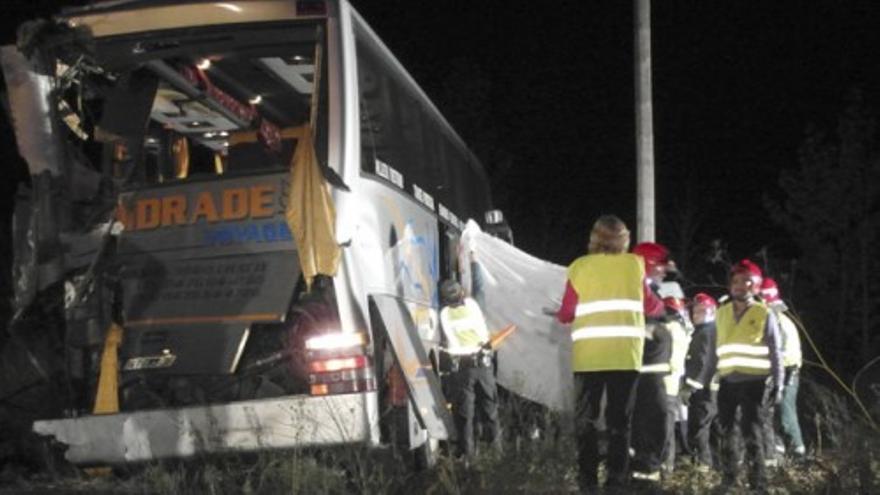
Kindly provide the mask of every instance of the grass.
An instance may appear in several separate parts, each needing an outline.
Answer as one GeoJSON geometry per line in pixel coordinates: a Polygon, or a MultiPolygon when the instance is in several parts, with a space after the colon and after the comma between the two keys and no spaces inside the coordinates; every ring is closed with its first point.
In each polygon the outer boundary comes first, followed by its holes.
{"type": "MultiPolygon", "coordinates": [[[[32,492],[159,494],[179,493],[220,494],[232,493],[253,494],[342,494],[353,493],[378,494],[577,493],[574,445],[562,418],[547,413],[542,419],[548,433],[536,439],[508,431],[501,454],[484,449],[468,467],[444,452],[433,469],[415,473],[409,466],[409,454],[391,448],[370,450],[359,448],[314,450],[310,449],[249,455],[229,455],[179,461],[164,461],[117,470],[107,477],[90,477],[77,470],[53,478],[44,473],[8,480],[0,492],[32,492]]],[[[771,493],[782,494],[859,494],[880,493],[880,435],[861,419],[844,396],[813,382],[805,381],[802,387],[802,422],[812,455],[807,461],[770,469],[771,493]]],[[[719,478],[715,472],[703,473],[684,462],[657,487],[627,489],[626,493],[654,493],[699,494],[716,492],[719,478]]],[[[503,424],[509,425],[520,412],[514,407],[505,407],[503,424]]]]}

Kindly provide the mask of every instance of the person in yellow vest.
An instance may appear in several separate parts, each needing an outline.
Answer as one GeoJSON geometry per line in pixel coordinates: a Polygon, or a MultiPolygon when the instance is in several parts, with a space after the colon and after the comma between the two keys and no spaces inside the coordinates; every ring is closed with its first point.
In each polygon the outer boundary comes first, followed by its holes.
{"type": "Polygon", "coordinates": [[[726,487],[733,487],[737,482],[739,456],[735,425],[738,409],[740,413],[740,429],[745,440],[748,481],[751,489],[761,492],[766,490],[767,480],[764,461],[764,426],[769,404],[779,402],[782,396],[783,378],[782,358],[778,325],[775,315],[769,308],[754,297],[754,286],[760,286],[762,275],[760,268],[749,260],[742,260],[731,267],[729,278],[729,300],[718,308],[716,319],[717,335],[716,344],[717,368],[720,379],[718,398],[718,417],[723,440],[721,456],[722,484],[726,487]]]}
{"type": "Polygon", "coordinates": [[[778,408],[779,417],[783,433],[788,441],[788,446],[794,458],[802,458],[806,453],[797,413],[797,395],[799,387],[799,374],[802,363],[802,351],[797,327],[789,316],[785,312],[789,309],[782,299],[778,285],[774,279],[768,277],[763,280],[761,287],[761,295],[767,305],[774,311],[779,320],[783,352],[783,364],[785,373],[783,398],[778,408]]]}
{"type": "Polygon", "coordinates": [[[631,424],[645,336],[645,316],[663,315],[663,304],[647,285],[643,259],[627,252],[631,235],[624,222],[614,215],[603,215],[596,220],[590,232],[587,255],[578,258],[568,266],[566,287],[557,317],[561,323],[571,323],[572,356],[575,390],[575,424],[580,488],[587,493],[598,488],[599,450],[599,420],[603,413],[602,395],[608,396],[603,411],[609,434],[606,486],[625,485],[629,478],[629,453],[631,424]]]}
{"type": "Polygon", "coordinates": [[[453,411],[458,437],[458,455],[470,460],[475,452],[474,429],[475,413],[479,412],[485,437],[496,449],[500,448],[499,422],[497,405],[498,393],[492,366],[492,357],[489,345],[490,336],[485,319],[478,303],[470,297],[466,297],[462,287],[456,280],[446,280],[441,284],[440,292],[445,305],[440,313],[440,322],[446,342],[446,349],[452,360],[453,371],[451,378],[453,401],[453,411]]]}

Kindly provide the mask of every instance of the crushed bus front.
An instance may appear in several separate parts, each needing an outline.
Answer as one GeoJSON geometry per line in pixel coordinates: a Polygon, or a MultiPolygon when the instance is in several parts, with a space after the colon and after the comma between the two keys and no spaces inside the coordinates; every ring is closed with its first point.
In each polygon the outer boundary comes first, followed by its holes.
{"type": "MultiPolygon", "coordinates": [[[[11,329],[17,345],[5,347],[10,363],[21,363],[21,384],[0,376],[0,392],[13,391],[17,405],[34,412],[33,430],[66,444],[68,460],[80,464],[124,463],[205,453],[348,444],[378,445],[399,437],[410,450],[455,436],[436,368],[439,340],[433,310],[438,246],[403,249],[423,237],[397,217],[422,217],[418,226],[436,243],[438,224],[451,233],[463,225],[451,208],[438,204],[439,216],[430,195],[415,185],[416,202],[400,181],[360,180],[363,162],[354,143],[368,125],[372,155],[394,151],[395,139],[414,137],[408,134],[377,135],[392,129],[372,120],[394,116],[410,120],[394,93],[372,87],[384,71],[394,73],[431,112],[431,129],[444,139],[445,156],[457,161],[482,182],[471,189],[483,192],[484,181],[460,141],[366,25],[344,0],[236,0],[228,2],[107,2],[69,11],[55,20],[28,24],[18,47],[3,47],[0,53],[18,147],[31,175],[30,187],[22,187],[15,209],[15,315],[11,329]],[[352,241],[327,235],[338,222],[351,231],[359,221],[361,240],[341,255],[336,251],[352,241]],[[305,239],[319,229],[296,223],[307,208],[309,220],[326,221],[324,243],[305,239]],[[354,55],[355,40],[372,50],[370,73],[354,55]],[[398,271],[426,276],[402,289],[398,271]],[[370,99],[370,120],[359,119],[360,97],[370,99]],[[336,223],[331,196],[349,216],[336,223]],[[404,387],[389,393],[389,377],[403,377],[404,387]]],[[[446,200],[465,219],[464,201],[446,200]]]]}
{"type": "Polygon", "coordinates": [[[326,62],[338,45],[326,2],[239,1],[222,4],[195,2],[149,6],[111,2],[69,12],[53,22],[30,24],[31,37],[3,50],[3,64],[19,148],[32,174],[32,189],[18,201],[16,222],[24,228],[16,247],[18,329],[22,332],[36,305],[56,295],[49,288],[63,286],[65,305],[49,318],[66,332],[60,353],[36,356],[36,362],[63,363],[63,417],[36,420],[34,430],[68,444],[67,459],[79,463],[109,463],[187,456],[195,453],[378,441],[376,385],[367,337],[346,348],[312,349],[309,344],[334,334],[367,335],[340,320],[331,282],[306,287],[288,218],[294,202],[291,170],[302,155],[329,172],[329,88],[337,74],[326,62]],[[89,415],[101,392],[97,383],[102,374],[117,373],[102,367],[107,330],[115,321],[124,329],[114,362],[118,362],[118,413],[89,415]]]}

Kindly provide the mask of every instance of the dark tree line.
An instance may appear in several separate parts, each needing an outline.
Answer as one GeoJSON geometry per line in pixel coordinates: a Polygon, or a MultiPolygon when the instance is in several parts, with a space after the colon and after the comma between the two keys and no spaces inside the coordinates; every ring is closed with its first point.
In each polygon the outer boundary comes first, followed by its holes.
{"type": "Polygon", "coordinates": [[[767,208],[775,221],[785,228],[801,251],[790,275],[793,281],[795,307],[822,350],[841,369],[852,373],[880,352],[880,339],[876,333],[880,322],[880,269],[878,241],[880,237],[880,142],[877,135],[876,116],[862,91],[854,90],[850,94],[834,129],[810,126],[799,152],[799,168],[781,173],[780,184],[784,192],[783,199],[766,201],[767,208]]]}

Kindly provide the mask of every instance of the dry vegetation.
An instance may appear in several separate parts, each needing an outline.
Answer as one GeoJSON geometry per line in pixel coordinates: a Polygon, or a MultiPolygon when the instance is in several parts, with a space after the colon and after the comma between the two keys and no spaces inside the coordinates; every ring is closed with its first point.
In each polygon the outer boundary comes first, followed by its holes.
{"type": "MultiPolygon", "coordinates": [[[[403,493],[450,494],[495,493],[577,493],[573,444],[563,430],[552,427],[561,423],[557,417],[547,417],[548,433],[534,440],[508,433],[503,454],[484,452],[469,467],[443,453],[435,468],[418,473],[410,469],[407,456],[390,448],[377,450],[344,449],[315,451],[305,450],[244,456],[226,456],[185,461],[169,461],[114,470],[110,476],[91,477],[68,466],[26,474],[6,465],[0,475],[0,492],[11,493],[30,492],[157,494],[184,493],[227,494],[403,493]]],[[[800,463],[787,462],[771,471],[771,493],[782,494],[820,493],[835,494],[861,494],[880,493],[880,436],[855,414],[855,410],[841,395],[813,382],[805,381],[801,399],[802,422],[812,451],[810,458],[800,463]]],[[[624,493],[674,493],[688,494],[719,493],[717,473],[701,473],[684,461],[673,474],[656,487],[633,487],[624,493]]],[[[507,409],[508,423],[516,412],[507,409]]]]}

